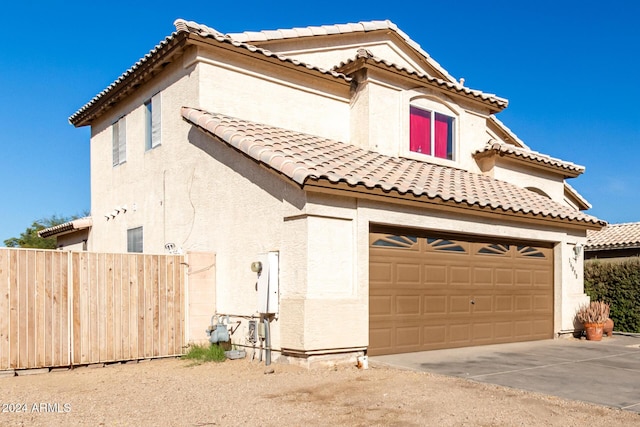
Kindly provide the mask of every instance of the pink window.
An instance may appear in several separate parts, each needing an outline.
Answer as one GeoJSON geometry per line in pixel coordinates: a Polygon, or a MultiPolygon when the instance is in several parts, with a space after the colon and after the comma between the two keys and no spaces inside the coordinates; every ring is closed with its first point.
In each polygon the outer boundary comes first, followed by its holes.
{"type": "Polygon", "coordinates": [[[448,159],[453,159],[453,117],[447,116],[443,114],[411,106],[410,109],[410,151],[430,155],[441,158],[448,159]]]}

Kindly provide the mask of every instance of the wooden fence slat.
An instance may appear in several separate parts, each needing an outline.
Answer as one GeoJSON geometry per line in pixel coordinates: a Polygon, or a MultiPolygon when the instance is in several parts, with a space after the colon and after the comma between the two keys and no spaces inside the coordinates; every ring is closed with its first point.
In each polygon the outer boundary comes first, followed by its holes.
{"type": "Polygon", "coordinates": [[[175,333],[174,312],[175,308],[174,303],[175,291],[174,289],[175,283],[174,279],[175,257],[170,257],[167,261],[166,275],[167,287],[167,293],[166,318],[165,326],[167,342],[167,354],[176,354],[175,349],[175,333]]]}
{"type": "Polygon", "coordinates": [[[80,307],[81,292],[83,288],[82,289],[81,283],[86,283],[86,270],[83,265],[85,256],[79,253],[73,253],[72,258],[72,272],[73,276],[72,283],[73,289],[72,310],[71,321],[73,322],[71,326],[72,334],[71,340],[72,356],[71,364],[79,364],[82,357],[81,320],[82,313],[80,307]]]}
{"type": "Polygon", "coordinates": [[[46,262],[45,258],[47,254],[41,250],[34,253],[35,257],[35,262],[33,268],[33,273],[35,293],[34,298],[35,302],[34,307],[35,314],[34,323],[34,327],[31,329],[34,340],[34,362],[37,367],[47,366],[44,359],[46,353],[45,350],[45,339],[48,339],[48,328],[45,324],[44,318],[46,309],[45,296],[46,288],[45,284],[46,262]]]}
{"type": "Polygon", "coordinates": [[[138,255],[137,258],[138,267],[137,268],[138,292],[138,313],[137,322],[138,336],[138,347],[137,358],[144,358],[146,354],[145,325],[145,320],[148,316],[146,314],[146,303],[145,280],[145,262],[146,258],[142,255],[138,255]]]}
{"type": "Polygon", "coordinates": [[[101,352],[101,361],[104,362],[114,360],[114,350],[113,346],[114,334],[114,308],[115,268],[115,261],[116,255],[112,254],[107,254],[105,259],[104,274],[104,283],[100,286],[104,290],[102,303],[103,311],[99,320],[104,329],[104,334],[102,339],[101,352]]]}
{"type": "Polygon", "coordinates": [[[168,354],[167,329],[167,314],[166,310],[167,304],[167,260],[168,262],[167,256],[158,256],[158,315],[157,332],[158,336],[157,355],[168,354]]]}
{"type": "Polygon", "coordinates": [[[8,256],[8,252],[4,250],[0,250],[0,313],[4,313],[7,315],[0,315],[0,370],[8,370],[10,365],[10,323],[11,309],[10,300],[11,294],[9,268],[8,256]]]}
{"type": "Polygon", "coordinates": [[[129,300],[125,293],[129,289],[124,287],[125,277],[123,273],[126,256],[120,254],[115,258],[114,281],[114,290],[115,290],[113,302],[113,311],[115,318],[115,323],[113,331],[113,343],[115,350],[115,360],[125,360],[125,356],[124,352],[125,346],[123,330],[128,314],[125,310],[128,304],[129,300]]]}

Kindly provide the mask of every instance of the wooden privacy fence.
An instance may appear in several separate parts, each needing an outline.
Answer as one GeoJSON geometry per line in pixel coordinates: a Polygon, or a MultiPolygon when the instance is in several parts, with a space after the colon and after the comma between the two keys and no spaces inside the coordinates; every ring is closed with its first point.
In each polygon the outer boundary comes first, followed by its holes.
{"type": "MultiPolygon", "coordinates": [[[[186,284],[189,270],[182,255],[113,254],[0,248],[0,370],[77,365],[178,355],[183,353],[183,348],[188,339],[185,327],[189,305],[186,284]]],[[[213,286],[210,273],[202,284],[206,289],[196,289],[196,295],[212,295],[213,286]]],[[[204,310],[214,309],[212,301],[204,310]]],[[[204,332],[205,324],[196,327],[204,332]]]]}

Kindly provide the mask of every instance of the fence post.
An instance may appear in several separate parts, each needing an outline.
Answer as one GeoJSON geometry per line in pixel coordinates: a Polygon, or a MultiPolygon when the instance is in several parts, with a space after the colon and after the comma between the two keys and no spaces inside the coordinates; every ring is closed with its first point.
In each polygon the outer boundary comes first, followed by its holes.
{"type": "Polygon", "coordinates": [[[73,349],[75,344],[74,339],[74,330],[73,326],[74,322],[74,316],[73,305],[74,301],[73,270],[73,259],[72,252],[67,252],[67,292],[68,326],[68,346],[69,362],[72,367],[74,364],[74,353],[73,349]]]}

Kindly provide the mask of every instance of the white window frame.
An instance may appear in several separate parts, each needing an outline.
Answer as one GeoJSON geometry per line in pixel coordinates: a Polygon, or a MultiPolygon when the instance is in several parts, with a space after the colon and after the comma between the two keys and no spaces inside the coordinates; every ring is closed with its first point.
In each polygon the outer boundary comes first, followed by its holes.
{"type": "Polygon", "coordinates": [[[127,118],[123,117],[118,120],[112,125],[112,164],[114,167],[126,162],[126,119],[127,118]]]}
{"type": "Polygon", "coordinates": [[[403,93],[402,112],[403,121],[402,130],[402,142],[399,148],[400,155],[406,158],[438,164],[445,166],[450,166],[459,167],[460,157],[460,132],[461,122],[460,118],[464,111],[450,99],[444,99],[434,94],[416,90],[410,90],[403,93]],[[430,154],[425,154],[411,150],[410,146],[411,142],[411,138],[410,113],[411,107],[415,107],[420,109],[442,114],[453,118],[452,135],[452,159],[443,158],[430,154]]]}
{"type": "Polygon", "coordinates": [[[144,103],[145,123],[145,151],[155,148],[161,144],[161,95],[159,92],[144,103]]]}

